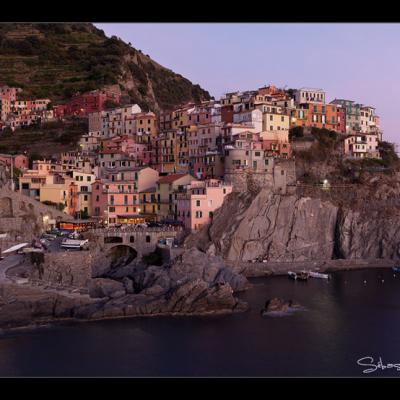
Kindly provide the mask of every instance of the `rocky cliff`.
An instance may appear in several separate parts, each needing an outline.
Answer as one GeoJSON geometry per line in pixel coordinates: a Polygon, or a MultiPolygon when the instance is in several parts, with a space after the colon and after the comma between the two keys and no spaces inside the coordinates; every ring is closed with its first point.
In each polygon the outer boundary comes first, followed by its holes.
{"type": "Polygon", "coordinates": [[[200,232],[188,238],[186,242],[188,246],[196,246],[210,254],[218,254],[230,261],[241,261],[264,260],[274,262],[343,259],[355,259],[382,258],[394,260],[400,259],[400,213],[398,206],[400,195],[400,174],[389,177],[385,176],[371,177],[365,184],[333,187],[326,191],[313,187],[299,187],[294,193],[287,195],[272,194],[270,190],[264,189],[257,194],[245,193],[233,193],[229,195],[221,208],[215,212],[213,221],[200,232]]]}

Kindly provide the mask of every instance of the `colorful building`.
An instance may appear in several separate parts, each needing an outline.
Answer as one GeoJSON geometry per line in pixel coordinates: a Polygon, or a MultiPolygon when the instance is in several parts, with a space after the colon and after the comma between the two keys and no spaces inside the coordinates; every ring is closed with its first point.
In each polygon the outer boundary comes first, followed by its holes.
{"type": "Polygon", "coordinates": [[[174,201],[174,196],[175,192],[184,191],[184,186],[196,180],[192,175],[188,174],[171,174],[164,176],[160,177],[157,183],[156,188],[157,214],[157,219],[160,220],[171,218],[175,218],[176,214],[176,209],[174,201]]]}
{"type": "Polygon", "coordinates": [[[183,191],[175,193],[176,215],[177,219],[183,223],[185,228],[191,231],[195,231],[200,229],[212,220],[214,212],[221,206],[224,200],[225,196],[232,192],[232,186],[225,184],[221,181],[216,179],[209,179],[211,180],[199,181],[193,181],[184,187],[183,191]]]}

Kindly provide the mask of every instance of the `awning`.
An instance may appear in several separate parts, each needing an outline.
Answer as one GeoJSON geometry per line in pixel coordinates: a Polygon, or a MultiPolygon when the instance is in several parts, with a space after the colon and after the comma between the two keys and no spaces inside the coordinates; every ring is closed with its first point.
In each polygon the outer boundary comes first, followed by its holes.
{"type": "Polygon", "coordinates": [[[6,250],[1,253],[3,254],[10,253],[18,250],[24,247],[28,246],[28,243],[20,243],[22,244],[15,245],[6,250]]]}

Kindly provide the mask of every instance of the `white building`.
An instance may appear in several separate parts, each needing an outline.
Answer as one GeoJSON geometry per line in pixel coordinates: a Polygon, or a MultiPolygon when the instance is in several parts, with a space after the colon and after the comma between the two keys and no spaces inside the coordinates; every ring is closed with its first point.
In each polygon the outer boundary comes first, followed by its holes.
{"type": "Polygon", "coordinates": [[[302,88],[295,91],[295,100],[297,104],[310,103],[325,103],[325,93],[322,89],[310,88],[302,88]]]}

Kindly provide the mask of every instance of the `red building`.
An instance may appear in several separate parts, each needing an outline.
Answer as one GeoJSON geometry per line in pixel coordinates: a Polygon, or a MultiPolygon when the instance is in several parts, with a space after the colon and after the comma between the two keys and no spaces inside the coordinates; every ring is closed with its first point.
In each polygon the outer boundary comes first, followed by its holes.
{"type": "Polygon", "coordinates": [[[96,90],[91,92],[81,93],[76,93],[67,104],[54,106],[54,113],[56,118],[60,118],[64,116],[73,115],[80,116],[84,116],[90,113],[97,112],[105,110],[105,105],[108,100],[112,101],[118,104],[120,103],[120,96],[113,92],[96,90]]]}
{"type": "Polygon", "coordinates": [[[346,108],[342,106],[338,105],[337,106],[337,126],[336,131],[339,133],[345,134],[346,132],[346,108]]]}
{"type": "Polygon", "coordinates": [[[225,105],[221,107],[221,121],[225,123],[233,123],[233,113],[234,115],[233,109],[233,105],[225,105]]]}

